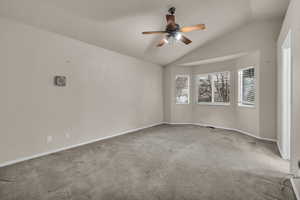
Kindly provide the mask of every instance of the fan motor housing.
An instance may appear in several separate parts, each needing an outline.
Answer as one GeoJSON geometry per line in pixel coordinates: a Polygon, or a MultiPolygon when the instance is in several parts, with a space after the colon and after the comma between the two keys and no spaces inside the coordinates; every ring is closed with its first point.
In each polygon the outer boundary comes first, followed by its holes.
{"type": "Polygon", "coordinates": [[[166,31],[168,33],[171,35],[175,35],[176,33],[180,31],[180,26],[177,24],[175,24],[175,28],[171,26],[167,26],[166,31]]]}

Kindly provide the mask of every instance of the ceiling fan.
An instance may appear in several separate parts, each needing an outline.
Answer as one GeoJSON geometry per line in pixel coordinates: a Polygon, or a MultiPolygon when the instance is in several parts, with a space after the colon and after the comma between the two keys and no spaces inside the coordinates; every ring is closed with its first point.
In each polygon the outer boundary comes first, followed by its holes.
{"type": "Polygon", "coordinates": [[[181,41],[187,45],[191,43],[192,41],[183,35],[181,34],[184,33],[185,33],[198,30],[202,30],[206,29],[206,28],[205,24],[199,24],[192,26],[181,27],[177,24],[175,22],[175,12],[176,8],[175,7],[171,7],[168,11],[170,13],[166,15],[166,17],[167,23],[165,31],[152,31],[142,32],[142,34],[166,34],[162,40],[161,39],[157,45],[157,47],[160,47],[167,43],[169,43],[170,40],[174,40],[181,41]]]}

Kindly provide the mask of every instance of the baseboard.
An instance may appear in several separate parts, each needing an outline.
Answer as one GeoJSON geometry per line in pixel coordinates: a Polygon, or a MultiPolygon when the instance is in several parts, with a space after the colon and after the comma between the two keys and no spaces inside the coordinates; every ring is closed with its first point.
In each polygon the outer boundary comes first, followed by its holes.
{"type": "Polygon", "coordinates": [[[217,126],[212,124],[196,123],[174,123],[164,122],[165,124],[176,125],[195,125],[205,127],[210,126],[208,127],[213,127],[218,129],[222,129],[226,130],[235,131],[248,136],[253,137],[260,140],[275,142],[277,143],[277,140],[276,139],[272,139],[260,137],[248,132],[241,130],[238,129],[225,127],[221,126],[217,126]]]}
{"type": "MultiPolygon", "coordinates": [[[[65,147],[50,151],[25,157],[10,161],[5,162],[0,164],[0,168],[3,167],[11,165],[28,160],[29,160],[40,157],[55,153],[66,150],[74,148],[88,144],[112,138],[130,133],[138,131],[152,127],[163,124],[178,125],[195,125],[204,127],[208,126],[220,129],[235,131],[261,140],[276,142],[278,146],[277,140],[259,137],[253,134],[237,129],[219,126],[216,126],[211,124],[191,123],[179,123],[159,122],[161,123],[157,123],[142,127],[121,132],[113,135],[100,138],[81,143],[65,147]]],[[[280,153],[281,153],[280,147],[279,149],[280,153]]]]}
{"type": "Polygon", "coordinates": [[[280,157],[284,159],[285,159],[283,155],[282,151],[279,144],[279,141],[275,142],[277,143],[277,147],[280,154],[280,157]]]}
{"type": "Polygon", "coordinates": [[[29,160],[47,155],[70,149],[74,148],[88,144],[112,138],[130,133],[138,131],[149,128],[163,124],[165,123],[163,122],[159,122],[161,123],[157,123],[142,127],[121,132],[113,135],[100,138],[92,140],[77,144],[65,147],[50,151],[37,154],[31,156],[25,157],[10,161],[5,162],[0,164],[0,168],[3,167],[11,165],[28,160],[29,160]]]}
{"type": "Polygon", "coordinates": [[[300,191],[298,190],[294,181],[294,178],[290,178],[291,184],[297,199],[298,200],[300,200],[300,192],[299,194],[300,191]]]}

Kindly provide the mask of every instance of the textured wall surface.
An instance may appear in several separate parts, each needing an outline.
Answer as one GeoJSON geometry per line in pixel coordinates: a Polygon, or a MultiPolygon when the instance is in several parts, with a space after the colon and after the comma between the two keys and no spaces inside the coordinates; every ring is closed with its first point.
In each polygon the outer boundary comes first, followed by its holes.
{"type": "Polygon", "coordinates": [[[0,130],[1,137],[0,144],[0,163],[53,150],[112,135],[128,130],[151,125],[163,121],[162,75],[163,71],[161,66],[155,65],[97,47],[75,40],[28,26],[22,25],[6,19],[0,19],[0,89],[1,93],[0,116],[1,125],[0,130]],[[67,87],[56,87],[53,83],[55,75],[63,75],[67,77],[67,87]],[[52,137],[52,142],[47,143],[47,137],[52,137]]]}

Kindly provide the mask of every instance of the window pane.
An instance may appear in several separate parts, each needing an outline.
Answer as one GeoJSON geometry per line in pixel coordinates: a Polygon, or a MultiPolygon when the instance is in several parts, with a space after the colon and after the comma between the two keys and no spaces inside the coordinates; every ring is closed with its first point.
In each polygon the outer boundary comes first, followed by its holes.
{"type": "Polygon", "coordinates": [[[177,76],[176,79],[175,83],[176,91],[176,103],[179,104],[188,104],[189,102],[189,77],[187,76],[177,76]]]}
{"type": "Polygon", "coordinates": [[[241,76],[242,80],[242,87],[241,96],[242,104],[247,105],[254,105],[255,101],[255,92],[256,94],[255,87],[255,69],[253,68],[248,68],[250,69],[242,70],[241,76]]]}
{"type": "Polygon", "coordinates": [[[198,96],[198,103],[205,102],[212,102],[212,84],[211,86],[212,81],[211,80],[212,76],[210,75],[206,75],[204,76],[198,76],[197,80],[198,96]]]}
{"type": "Polygon", "coordinates": [[[230,101],[230,73],[228,72],[220,72],[214,74],[214,102],[229,103],[230,101]]]}

